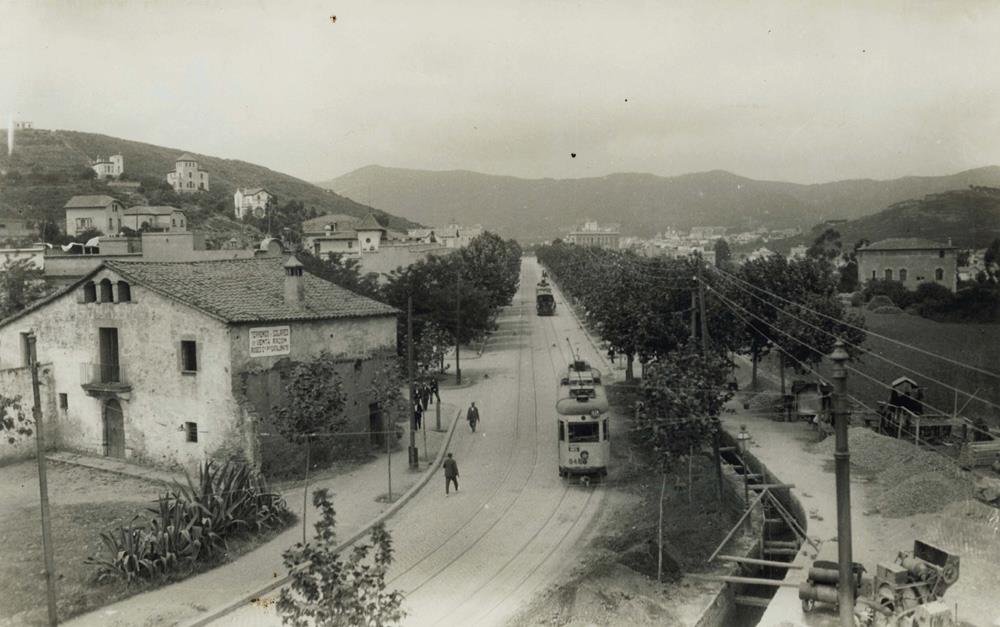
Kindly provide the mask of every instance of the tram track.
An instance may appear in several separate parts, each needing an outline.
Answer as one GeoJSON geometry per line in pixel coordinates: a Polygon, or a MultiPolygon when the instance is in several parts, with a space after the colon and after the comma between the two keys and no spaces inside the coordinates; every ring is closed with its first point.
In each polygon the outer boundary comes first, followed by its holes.
{"type": "MultiPolygon", "coordinates": [[[[520,594],[526,584],[559,550],[564,549],[566,540],[576,531],[590,509],[598,488],[590,487],[585,500],[574,502],[571,510],[567,505],[567,498],[574,491],[572,484],[562,481],[562,487],[544,519],[489,576],[455,604],[439,610],[427,624],[454,624],[455,615],[462,615],[485,589],[502,587],[508,590],[500,598],[492,600],[486,612],[478,612],[472,624],[488,622],[497,609],[520,594]],[[515,572],[514,565],[535,549],[536,545],[554,525],[559,525],[559,536],[547,538],[553,544],[523,574],[515,572]],[[517,577],[509,584],[495,585],[500,578],[517,577]]],[[[508,455],[508,467],[502,478],[493,489],[486,503],[492,502],[502,490],[509,489],[508,482],[514,478],[513,463],[524,440],[532,443],[530,470],[517,486],[499,514],[493,509],[494,520],[463,546],[461,550],[419,583],[405,592],[409,597],[446,573],[448,569],[464,558],[483,543],[525,498],[544,464],[540,463],[541,448],[552,444],[539,438],[540,397],[534,386],[537,381],[537,348],[532,345],[535,324],[530,323],[527,335],[530,358],[528,371],[532,397],[530,417],[524,415],[522,406],[525,381],[524,342],[519,342],[516,381],[518,386],[517,399],[518,416],[515,422],[513,442],[508,455]]],[[[484,510],[484,507],[467,519],[416,562],[389,581],[397,580],[467,533],[484,510]]],[[[555,346],[563,357],[563,349],[558,341],[552,342],[550,337],[558,335],[554,319],[539,325],[552,372],[558,381],[559,370],[550,346],[555,346]]],[[[519,321],[534,312],[525,298],[521,298],[519,321]]],[[[523,326],[519,330],[519,338],[525,338],[523,326]]]]}

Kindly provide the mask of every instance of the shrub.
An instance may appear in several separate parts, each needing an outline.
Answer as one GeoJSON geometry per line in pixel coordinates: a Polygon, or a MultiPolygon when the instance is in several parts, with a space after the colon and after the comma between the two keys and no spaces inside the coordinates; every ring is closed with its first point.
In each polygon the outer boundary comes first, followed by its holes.
{"type": "Polygon", "coordinates": [[[904,308],[912,303],[912,294],[901,282],[881,279],[873,279],[866,282],[863,292],[863,298],[865,302],[869,302],[873,298],[880,295],[888,297],[897,307],[904,308]]]}
{"type": "Polygon", "coordinates": [[[159,499],[156,507],[148,510],[153,514],[148,525],[136,525],[137,516],[127,525],[114,532],[100,534],[104,553],[87,558],[86,563],[97,567],[97,581],[120,580],[130,583],[142,579],[152,579],[193,566],[198,562],[214,559],[225,547],[228,538],[285,526],[292,518],[283,497],[269,491],[263,477],[243,464],[226,463],[219,466],[208,460],[201,467],[197,485],[188,477],[188,486],[176,484],[175,488],[159,499]]]}

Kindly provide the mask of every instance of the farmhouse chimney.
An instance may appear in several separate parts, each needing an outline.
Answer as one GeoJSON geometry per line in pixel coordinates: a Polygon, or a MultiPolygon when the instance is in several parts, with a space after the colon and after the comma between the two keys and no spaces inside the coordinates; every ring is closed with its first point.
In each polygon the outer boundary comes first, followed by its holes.
{"type": "Polygon", "coordinates": [[[284,300],[286,304],[296,306],[301,305],[304,299],[304,270],[303,266],[293,254],[283,265],[285,273],[284,280],[284,300]]]}

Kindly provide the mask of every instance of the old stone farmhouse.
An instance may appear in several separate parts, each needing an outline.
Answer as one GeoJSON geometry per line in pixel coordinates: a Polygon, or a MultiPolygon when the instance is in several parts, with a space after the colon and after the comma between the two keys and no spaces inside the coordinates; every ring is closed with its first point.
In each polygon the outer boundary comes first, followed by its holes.
{"type": "MultiPolygon", "coordinates": [[[[310,360],[326,350],[338,360],[347,400],[346,414],[354,431],[382,430],[376,406],[370,404],[367,390],[379,356],[395,350],[397,310],[304,272],[294,257],[193,262],[146,262],[108,261],[62,290],[0,323],[0,381],[6,395],[23,394],[30,408],[29,336],[35,337],[37,358],[43,372],[44,420],[50,440],[59,448],[164,467],[193,470],[203,459],[239,456],[259,464],[261,428],[279,394],[290,363],[310,360]]],[[[0,448],[0,458],[13,451],[0,448]]]]}

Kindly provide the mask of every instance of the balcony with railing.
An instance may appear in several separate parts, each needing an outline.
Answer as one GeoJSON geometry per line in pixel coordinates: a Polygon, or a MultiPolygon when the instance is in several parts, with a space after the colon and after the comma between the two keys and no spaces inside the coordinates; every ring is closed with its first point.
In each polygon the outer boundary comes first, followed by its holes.
{"type": "Polygon", "coordinates": [[[85,362],[81,364],[81,385],[90,395],[100,397],[127,394],[132,388],[123,366],[119,364],[106,364],[85,362]]]}

